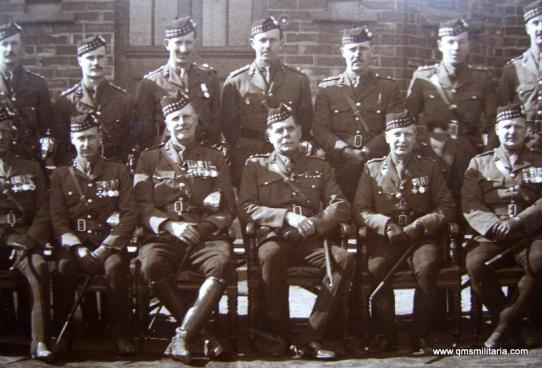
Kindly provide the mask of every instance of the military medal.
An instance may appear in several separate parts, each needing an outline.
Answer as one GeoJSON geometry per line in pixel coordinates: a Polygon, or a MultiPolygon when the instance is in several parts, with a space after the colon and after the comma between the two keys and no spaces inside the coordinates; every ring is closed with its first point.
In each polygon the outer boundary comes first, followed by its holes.
{"type": "Polygon", "coordinates": [[[201,83],[200,86],[201,86],[202,94],[204,98],[208,99],[210,98],[210,94],[208,88],[205,83],[201,83]]]}
{"type": "Polygon", "coordinates": [[[413,194],[417,194],[418,192],[419,181],[418,178],[412,178],[412,190],[411,190],[413,194]]]}

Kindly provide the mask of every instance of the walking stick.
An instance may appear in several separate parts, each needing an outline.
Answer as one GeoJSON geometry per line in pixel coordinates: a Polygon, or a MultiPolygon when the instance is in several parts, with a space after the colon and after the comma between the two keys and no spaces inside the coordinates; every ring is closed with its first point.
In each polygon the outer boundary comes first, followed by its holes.
{"type": "Polygon", "coordinates": [[[323,246],[325,259],[325,263],[326,273],[329,280],[329,287],[333,287],[332,273],[331,254],[330,249],[327,238],[325,238],[323,242],[323,246]]]}

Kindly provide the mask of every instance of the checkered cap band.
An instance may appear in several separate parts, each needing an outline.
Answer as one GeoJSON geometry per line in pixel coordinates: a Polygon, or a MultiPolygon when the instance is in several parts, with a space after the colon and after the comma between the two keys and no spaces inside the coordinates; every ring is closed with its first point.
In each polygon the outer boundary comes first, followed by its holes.
{"type": "Polygon", "coordinates": [[[468,31],[468,23],[463,19],[461,18],[439,24],[438,37],[451,36],[455,36],[464,32],[468,31]]]}
{"type": "Polygon", "coordinates": [[[344,44],[359,43],[367,41],[371,41],[373,38],[373,33],[366,27],[362,27],[360,28],[355,28],[344,30],[343,33],[341,42],[344,46],[344,44]]]}
{"type": "Polygon", "coordinates": [[[197,27],[195,22],[189,17],[185,17],[183,18],[177,19],[171,22],[166,26],[165,35],[166,38],[171,38],[180,37],[190,33],[191,32],[195,31],[197,27]]]}
{"type": "Polygon", "coordinates": [[[386,115],[386,124],[385,131],[387,131],[398,128],[406,127],[415,124],[416,120],[415,120],[414,116],[407,111],[403,111],[396,113],[391,113],[386,115]]]}
{"type": "Polygon", "coordinates": [[[0,108],[0,122],[1,122],[14,119],[16,117],[16,113],[11,110],[6,106],[5,105],[1,107],[0,108]]]}
{"type": "Polygon", "coordinates": [[[103,46],[106,47],[106,42],[105,40],[102,36],[98,35],[92,38],[88,38],[82,41],[78,44],[77,53],[78,58],[84,54],[99,48],[103,46]]]}
{"type": "Polygon", "coordinates": [[[9,22],[11,23],[4,24],[0,26],[0,40],[3,40],[16,34],[22,32],[22,27],[16,23],[14,22],[9,22]]]}
{"type": "Polygon", "coordinates": [[[73,133],[85,131],[93,127],[100,126],[99,120],[95,113],[90,112],[90,113],[79,115],[71,118],[70,131],[73,133]]]}
{"type": "Polygon", "coordinates": [[[269,126],[275,123],[283,121],[287,119],[288,117],[293,116],[292,108],[286,104],[282,103],[281,103],[279,107],[269,109],[268,113],[267,122],[267,126],[269,126]]]}
{"type": "Polygon", "coordinates": [[[166,96],[161,99],[162,110],[164,117],[173,112],[178,111],[187,106],[190,102],[189,96],[181,92],[177,97],[172,97],[166,96]]]}
{"type": "Polygon", "coordinates": [[[273,29],[280,29],[280,25],[279,21],[275,18],[271,16],[269,16],[269,17],[255,21],[252,25],[251,32],[251,37],[255,36],[256,34],[266,32],[273,29]]]}
{"type": "Polygon", "coordinates": [[[509,104],[511,105],[502,106],[498,107],[497,110],[496,123],[507,120],[518,118],[526,118],[525,112],[521,104],[509,104]]]}
{"type": "Polygon", "coordinates": [[[524,10],[524,21],[526,24],[529,20],[542,14],[542,0],[537,0],[525,6],[523,10],[524,10]]]}

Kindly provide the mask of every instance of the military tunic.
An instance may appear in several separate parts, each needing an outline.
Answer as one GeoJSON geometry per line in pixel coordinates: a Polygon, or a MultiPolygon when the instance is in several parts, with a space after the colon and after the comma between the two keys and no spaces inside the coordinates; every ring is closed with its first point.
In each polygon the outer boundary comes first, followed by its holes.
{"type": "MultiPolygon", "coordinates": [[[[419,140],[428,147],[432,147],[434,153],[447,164],[446,168],[449,175],[462,178],[469,161],[478,151],[482,143],[481,135],[487,133],[492,134],[492,125],[495,119],[496,103],[496,96],[490,73],[484,68],[467,65],[458,68],[455,76],[451,76],[442,63],[425,66],[421,66],[415,71],[410,84],[406,100],[406,108],[419,119],[419,126],[423,127],[422,131],[427,130],[428,136],[421,135],[419,140]],[[443,98],[443,94],[448,101],[443,98]]],[[[459,188],[452,188],[455,196],[459,197],[459,188]]],[[[424,154],[429,154],[432,150],[425,150],[424,154]]]]}
{"type": "Polygon", "coordinates": [[[19,234],[24,238],[19,241],[30,248],[28,255],[19,255],[13,264],[24,276],[29,284],[33,302],[31,314],[32,352],[36,347],[37,342],[46,340],[46,334],[49,293],[49,277],[47,264],[42,254],[42,248],[49,239],[50,233],[50,225],[48,211],[48,194],[45,178],[39,164],[33,161],[22,159],[11,153],[0,160],[0,223],[0,268],[7,268],[11,266],[9,258],[10,249],[6,247],[4,242],[10,234],[19,234]]]}
{"type": "Polygon", "coordinates": [[[369,152],[369,157],[379,157],[385,154],[388,150],[384,135],[386,114],[400,110],[403,101],[398,86],[393,79],[369,71],[362,76],[357,88],[353,86],[346,72],[334,77],[327,78],[320,83],[316,97],[313,128],[315,140],[327,153],[327,157],[335,168],[337,175],[337,180],[347,198],[352,202],[362,169],[361,165],[346,161],[341,156],[341,150],[344,145],[360,148],[365,147],[369,152]]]}
{"type": "Polygon", "coordinates": [[[39,159],[41,155],[39,138],[45,136],[52,123],[51,118],[52,109],[48,85],[44,78],[40,75],[32,72],[19,65],[13,72],[13,77],[9,82],[0,75],[0,104],[5,102],[14,107],[21,120],[15,123],[17,130],[18,137],[14,152],[27,159],[39,159]]]}
{"type": "Polygon", "coordinates": [[[112,253],[104,262],[105,277],[110,291],[109,295],[112,306],[112,319],[121,336],[126,337],[129,333],[129,309],[128,282],[129,264],[125,249],[131,239],[138,222],[139,211],[133,195],[131,178],[126,166],[120,163],[100,158],[93,164],[90,177],[76,168],[75,160],[73,166],[62,166],[52,172],[50,186],[50,214],[55,238],[59,245],[56,250],[59,276],[56,295],[58,316],[62,319],[66,317],[74,300],[79,263],[71,249],[78,244],[67,240],[66,234],[75,235],[85,247],[92,251],[103,244],[112,248],[112,253]]]}
{"type": "Polygon", "coordinates": [[[539,63],[533,55],[531,50],[527,49],[522,55],[512,59],[504,66],[502,77],[498,86],[497,93],[499,105],[505,105],[511,103],[522,103],[525,110],[528,124],[529,138],[529,147],[542,148],[542,142],[540,136],[542,133],[542,96],[539,92],[542,81],[542,74],[539,68],[539,63]]]}
{"type": "Polygon", "coordinates": [[[80,81],[69,89],[62,92],[54,107],[54,126],[55,136],[60,140],[55,158],[57,165],[68,164],[75,156],[75,152],[71,144],[69,130],[71,117],[94,111],[98,116],[103,132],[103,153],[105,158],[118,161],[126,162],[134,143],[135,128],[133,124],[133,112],[134,106],[132,97],[126,91],[105,79],[98,87],[94,98],[80,81]]]}
{"type": "MultiPolygon", "coordinates": [[[[357,223],[367,225],[368,229],[369,259],[368,268],[375,281],[379,282],[405,250],[395,244],[390,244],[386,236],[386,224],[390,221],[402,227],[416,221],[421,222],[424,229],[424,236],[418,240],[419,244],[408,261],[416,275],[417,285],[414,307],[415,331],[422,338],[428,331],[436,288],[436,280],[442,251],[438,243],[440,233],[444,225],[455,218],[455,205],[438,165],[433,159],[417,155],[405,163],[406,168],[404,176],[401,181],[391,154],[386,157],[370,160],[365,166],[358,187],[353,206],[354,217],[357,223]]],[[[386,308],[385,302],[382,306],[382,325],[386,334],[394,333],[393,308],[386,308]]],[[[393,290],[386,286],[379,298],[389,300],[388,307],[393,304],[393,290]]]]}
{"type": "Polygon", "coordinates": [[[309,80],[306,74],[293,67],[279,63],[272,69],[272,79],[269,86],[254,62],[230,73],[225,82],[223,90],[223,132],[232,151],[232,182],[238,187],[245,161],[252,154],[269,152],[273,148],[266,140],[265,135],[268,107],[277,107],[282,103],[288,104],[292,108],[295,119],[302,127],[304,137],[308,137],[311,129],[313,110],[309,80]]]}
{"type": "Polygon", "coordinates": [[[193,62],[186,72],[187,76],[187,85],[185,86],[176,72],[172,71],[169,65],[165,65],[147,74],[140,83],[138,87],[136,109],[136,124],[140,137],[139,141],[143,149],[157,143],[164,132],[164,118],[160,104],[160,98],[164,96],[177,96],[180,91],[187,93],[193,106],[198,114],[200,123],[197,133],[198,140],[205,140],[212,144],[220,142],[221,122],[221,100],[219,83],[216,71],[206,64],[199,65],[193,62]]]}
{"type": "MultiPolygon", "coordinates": [[[[347,222],[350,218],[350,204],[344,198],[334,178],[333,170],[326,161],[318,158],[308,157],[299,153],[293,157],[294,162],[291,172],[284,167],[278,153],[274,152],[267,154],[255,155],[248,159],[244,170],[239,195],[241,223],[254,222],[259,225],[271,228],[271,232],[258,240],[258,254],[264,285],[265,302],[273,307],[265,309],[270,332],[281,337],[288,337],[289,327],[288,287],[286,280],[288,266],[310,265],[324,270],[325,266],[322,242],[324,236],[341,222],[347,222]],[[313,239],[294,244],[275,236],[288,225],[285,218],[288,211],[300,214],[307,217],[314,223],[317,233],[313,239]]],[[[333,244],[331,251],[334,264],[332,278],[333,286],[329,286],[326,275],[322,284],[322,292],[318,295],[309,321],[309,325],[296,340],[298,345],[320,340],[327,324],[329,315],[342,289],[349,284],[353,275],[354,259],[343,249],[333,244]]]]}
{"type": "Polygon", "coordinates": [[[542,272],[542,152],[524,147],[519,153],[516,163],[510,163],[509,155],[502,147],[478,155],[473,158],[466,173],[462,190],[462,206],[464,215],[470,226],[476,233],[479,245],[469,251],[466,258],[466,267],[472,282],[473,289],[480,297],[491,313],[496,316],[500,313],[500,323],[509,321],[515,316],[534,288],[541,286],[531,278],[539,280],[542,272]],[[512,244],[496,242],[491,230],[498,222],[516,216],[521,219],[522,227],[521,231],[515,234],[517,239],[527,237],[529,241],[526,247],[516,251],[513,256],[516,262],[520,264],[525,271],[525,275],[518,283],[518,293],[511,296],[507,302],[491,267],[487,267],[483,264],[512,244]]]}

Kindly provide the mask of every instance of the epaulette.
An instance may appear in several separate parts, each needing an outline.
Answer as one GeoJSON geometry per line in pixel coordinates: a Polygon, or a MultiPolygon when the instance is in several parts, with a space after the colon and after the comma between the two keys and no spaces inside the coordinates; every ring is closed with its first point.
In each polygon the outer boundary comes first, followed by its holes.
{"type": "Polygon", "coordinates": [[[165,66],[163,65],[158,68],[152,71],[151,71],[143,76],[143,78],[147,78],[153,74],[157,73],[162,71],[162,70],[165,66]]]}
{"type": "Polygon", "coordinates": [[[380,73],[375,73],[375,77],[377,78],[391,80],[391,81],[395,81],[395,79],[393,77],[389,76],[385,76],[378,74],[380,73]]]}
{"type": "Polygon", "coordinates": [[[208,64],[206,63],[200,65],[196,63],[193,63],[193,66],[199,69],[207,72],[210,74],[216,74],[216,70],[208,64]]]}
{"type": "Polygon", "coordinates": [[[42,75],[33,71],[29,70],[25,68],[24,70],[30,74],[37,77],[45,80],[45,77],[42,75]]]}
{"type": "Polygon", "coordinates": [[[329,84],[333,84],[337,81],[340,80],[340,75],[336,75],[338,76],[334,76],[328,77],[322,80],[319,84],[319,86],[323,86],[329,83],[329,84]]]}
{"type": "Polygon", "coordinates": [[[266,158],[270,156],[270,153],[257,153],[259,154],[254,154],[250,156],[247,158],[247,162],[252,159],[261,158],[266,158]]]}
{"type": "Polygon", "coordinates": [[[482,153],[476,155],[475,157],[482,157],[490,155],[493,155],[495,151],[496,150],[493,149],[486,151],[482,153]]]}
{"type": "Polygon", "coordinates": [[[477,64],[475,65],[469,65],[469,68],[472,70],[487,71],[489,70],[486,66],[477,64]]]}
{"type": "Polygon", "coordinates": [[[296,66],[292,66],[287,64],[283,64],[284,66],[290,70],[291,70],[304,75],[305,74],[300,68],[296,66]]]}
{"type": "Polygon", "coordinates": [[[373,158],[367,161],[367,164],[378,162],[384,161],[386,158],[386,156],[382,156],[384,157],[373,158]]]}
{"type": "Polygon", "coordinates": [[[80,83],[76,83],[75,85],[66,90],[61,92],[60,95],[60,96],[64,96],[73,92],[79,87],[80,83]]]}
{"type": "Polygon", "coordinates": [[[519,55],[515,57],[510,59],[506,64],[510,64],[518,60],[523,58],[524,56],[524,54],[520,54],[522,55],[519,55]]]}
{"type": "Polygon", "coordinates": [[[530,147],[529,150],[532,152],[539,153],[537,154],[542,154],[542,150],[539,149],[534,147],[530,147]]]}
{"type": "Polygon", "coordinates": [[[433,69],[438,67],[438,64],[432,64],[430,65],[423,65],[418,67],[417,70],[418,71],[423,71],[433,69]]]}
{"type": "Polygon", "coordinates": [[[436,162],[436,159],[433,157],[427,155],[420,152],[416,153],[416,159],[428,160],[434,162],[436,162]]]}
{"type": "Polygon", "coordinates": [[[167,142],[162,142],[157,144],[156,144],[148,147],[144,149],[144,151],[148,151],[163,147],[166,143],[167,142]]]}
{"type": "Polygon", "coordinates": [[[118,86],[111,82],[108,83],[112,86],[110,87],[112,87],[117,90],[124,93],[128,93],[127,90],[123,89],[122,87],[118,86]]]}
{"type": "Polygon", "coordinates": [[[246,71],[250,68],[250,64],[248,64],[235,70],[231,72],[228,76],[228,78],[231,78],[236,76],[246,71]]]}

